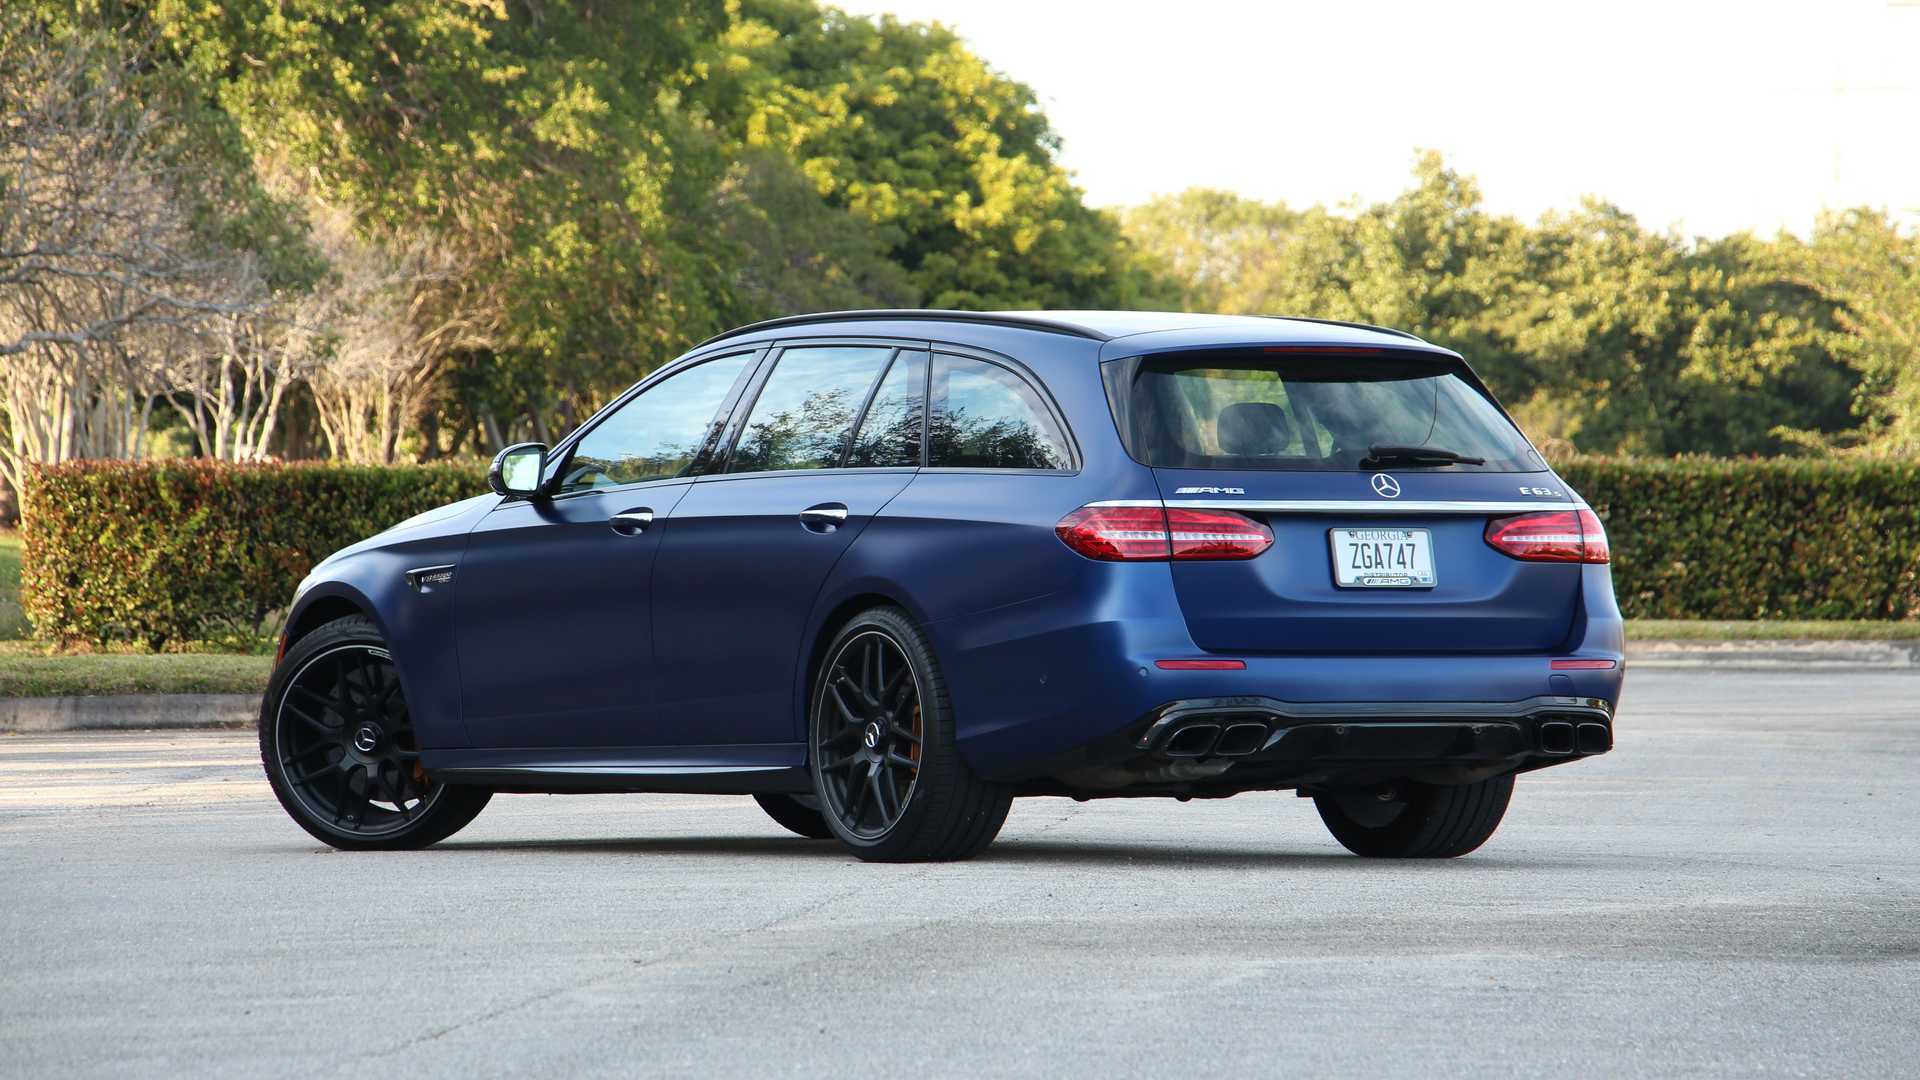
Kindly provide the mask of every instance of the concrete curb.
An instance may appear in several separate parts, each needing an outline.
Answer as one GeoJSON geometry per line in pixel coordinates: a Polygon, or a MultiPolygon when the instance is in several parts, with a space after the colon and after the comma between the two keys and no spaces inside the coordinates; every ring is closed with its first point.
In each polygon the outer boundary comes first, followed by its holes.
{"type": "Polygon", "coordinates": [[[255,723],[259,714],[260,696],[243,694],[138,694],[76,697],[0,698],[0,733],[40,733],[91,730],[158,729],[237,727],[255,723]]]}
{"type": "Polygon", "coordinates": [[[1920,641],[1837,641],[1781,640],[1777,641],[1647,642],[1629,644],[1627,651],[1629,669],[1697,669],[1769,671],[1859,671],[1920,670],[1920,641]]]}

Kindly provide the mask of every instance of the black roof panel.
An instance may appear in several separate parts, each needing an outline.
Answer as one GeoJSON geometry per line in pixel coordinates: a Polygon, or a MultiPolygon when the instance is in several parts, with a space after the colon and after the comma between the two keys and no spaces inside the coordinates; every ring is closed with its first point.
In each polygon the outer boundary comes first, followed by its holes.
{"type": "Polygon", "coordinates": [[[1269,316],[1249,316],[1197,313],[1137,311],[1007,311],[981,312],[922,309],[873,309],[805,314],[767,320],[743,326],[708,339],[702,345],[766,330],[843,322],[900,321],[927,321],[980,324],[1065,334],[1098,341],[1161,331],[1215,328],[1245,330],[1260,326],[1270,328],[1275,319],[1321,328],[1314,336],[1324,338],[1342,337],[1332,328],[1344,328],[1420,341],[1415,335],[1399,330],[1331,320],[1269,316]]]}

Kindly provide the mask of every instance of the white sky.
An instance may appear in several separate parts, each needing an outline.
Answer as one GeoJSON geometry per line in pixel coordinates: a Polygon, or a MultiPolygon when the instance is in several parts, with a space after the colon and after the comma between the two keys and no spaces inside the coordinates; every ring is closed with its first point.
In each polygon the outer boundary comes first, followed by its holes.
{"type": "Polygon", "coordinates": [[[1199,184],[1299,205],[1388,198],[1408,185],[1415,147],[1439,149],[1452,166],[1477,176],[1493,210],[1530,218],[1593,193],[1621,205],[1648,225],[1713,236],[1742,229],[1806,231],[1820,208],[1863,205],[1893,210],[1913,222],[1920,207],[1920,0],[1745,0],[1588,0],[1254,3],[1225,0],[830,0],[849,11],[947,23],[994,67],[1034,87],[1065,145],[1063,159],[1096,205],[1121,205],[1199,184]]]}

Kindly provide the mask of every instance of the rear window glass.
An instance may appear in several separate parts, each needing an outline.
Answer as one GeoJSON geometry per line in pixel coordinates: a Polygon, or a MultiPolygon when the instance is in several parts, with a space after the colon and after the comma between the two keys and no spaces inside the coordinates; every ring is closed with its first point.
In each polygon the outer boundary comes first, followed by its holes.
{"type": "Polygon", "coordinates": [[[1035,390],[1009,369],[988,362],[939,354],[934,361],[930,387],[929,466],[946,467],[1060,470],[1072,467],[1065,439],[1035,390]]]}
{"type": "Polygon", "coordinates": [[[1478,471],[1540,471],[1546,467],[1522,436],[1490,401],[1446,365],[1417,357],[1201,354],[1189,357],[1148,357],[1140,363],[1128,400],[1130,445],[1136,459],[1157,467],[1207,469],[1359,470],[1376,448],[1429,448],[1484,460],[1484,464],[1453,464],[1438,467],[1478,471]]]}

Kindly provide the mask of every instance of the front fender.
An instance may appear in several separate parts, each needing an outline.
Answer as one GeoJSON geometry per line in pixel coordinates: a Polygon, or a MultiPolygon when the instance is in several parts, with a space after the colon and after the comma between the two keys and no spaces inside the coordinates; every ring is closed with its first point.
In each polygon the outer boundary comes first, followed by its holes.
{"type": "Polygon", "coordinates": [[[288,628],[309,630],[345,611],[346,604],[374,622],[395,662],[419,743],[422,749],[462,748],[471,745],[460,709],[460,676],[452,623],[452,590],[458,583],[458,561],[465,542],[464,534],[359,550],[324,563],[296,601],[288,617],[288,628]],[[414,586],[408,572],[432,566],[451,566],[455,572],[452,582],[414,586]]]}

